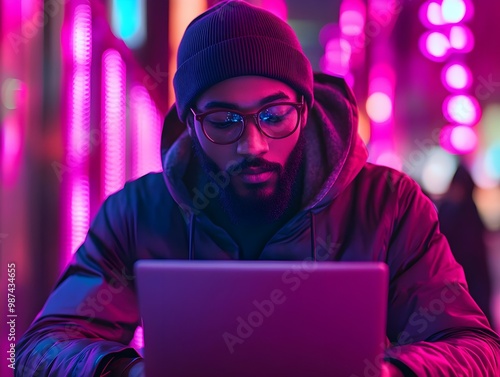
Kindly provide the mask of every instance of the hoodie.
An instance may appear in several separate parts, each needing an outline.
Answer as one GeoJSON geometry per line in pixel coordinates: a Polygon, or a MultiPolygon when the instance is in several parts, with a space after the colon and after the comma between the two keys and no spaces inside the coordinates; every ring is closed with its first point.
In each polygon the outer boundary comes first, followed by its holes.
{"type": "MultiPolygon", "coordinates": [[[[432,204],[412,179],[392,169],[367,163],[367,151],[357,133],[357,107],[352,93],[343,80],[322,74],[315,74],[314,103],[303,131],[306,137],[304,179],[301,209],[268,240],[258,259],[267,260],[301,260],[312,258],[317,261],[382,261],[389,266],[389,285],[386,360],[396,365],[408,376],[500,376],[499,357],[500,341],[483,314],[469,294],[462,267],[453,258],[446,238],[440,233],[436,211],[432,204]]],[[[137,352],[128,346],[140,321],[132,267],[138,259],[240,259],[238,245],[225,230],[213,223],[203,211],[202,204],[187,187],[184,179],[192,166],[193,152],[188,133],[178,119],[174,105],[165,119],[161,153],[164,172],[150,174],[126,184],[123,189],[107,198],[92,223],[87,236],[53,290],[44,307],[18,344],[16,376],[96,376],[111,357],[137,357],[137,352]]]]}

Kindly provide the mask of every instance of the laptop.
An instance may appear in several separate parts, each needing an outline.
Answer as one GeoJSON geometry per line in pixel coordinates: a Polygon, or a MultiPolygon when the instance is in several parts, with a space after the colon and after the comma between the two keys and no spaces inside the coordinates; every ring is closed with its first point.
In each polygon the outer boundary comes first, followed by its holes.
{"type": "Polygon", "coordinates": [[[384,355],[388,280],[387,264],[376,262],[249,261],[139,260],[135,266],[139,305],[143,321],[145,369],[147,377],[248,377],[311,377],[332,376],[360,377],[368,375],[378,375],[384,355]]]}

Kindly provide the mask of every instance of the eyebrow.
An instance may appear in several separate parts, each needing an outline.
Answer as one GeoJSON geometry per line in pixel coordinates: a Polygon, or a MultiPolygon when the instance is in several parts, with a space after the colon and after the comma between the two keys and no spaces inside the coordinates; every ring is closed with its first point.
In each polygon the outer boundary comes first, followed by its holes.
{"type": "MultiPolygon", "coordinates": [[[[217,101],[211,101],[204,105],[204,110],[207,110],[217,108],[232,109],[237,110],[242,108],[236,104],[227,102],[217,101]]],[[[259,101],[257,106],[259,107],[271,102],[284,99],[286,100],[290,100],[289,94],[288,96],[284,91],[280,91],[273,94],[267,96],[263,98],[259,101]]]]}

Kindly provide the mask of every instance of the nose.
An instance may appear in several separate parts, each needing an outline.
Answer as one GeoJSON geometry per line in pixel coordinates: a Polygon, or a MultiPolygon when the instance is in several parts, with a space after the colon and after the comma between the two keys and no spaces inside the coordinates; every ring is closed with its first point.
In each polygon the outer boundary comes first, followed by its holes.
{"type": "Polygon", "coordinates": [[[269,147],[267,138],[260,130],[255,122],[254,118],[248,117],[245,129],[243,134],[238,141],[237,152],[242,155],[255,157],[264,155],[265,153],[269,151],[269,147]]]}

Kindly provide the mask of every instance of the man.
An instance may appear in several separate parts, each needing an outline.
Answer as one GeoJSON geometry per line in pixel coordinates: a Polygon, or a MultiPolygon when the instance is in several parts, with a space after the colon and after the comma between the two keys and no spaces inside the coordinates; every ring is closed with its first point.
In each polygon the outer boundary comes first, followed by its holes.
{"type": "Polygon", "coordinates": [[[387,351],[383,370],[386,376],[493,376],[498,374],[499,339],[469,294],[461,267],[455,262],[445,239],[440,233],[434,207],[410,178],[396,171],[366,163],[367,153],[357,134],[357,109],[351,92],[343,80],[320,74],[314,75],[290,26],[271,14],[238,0],[216,4],[189,25],[179,47],[178,68],[174,78],[176,105],[166,117],[162,149],[163,173],[149,174],[131,183],[105,201],[82,245],[42,311],[18,345],[17,375],[86,376],[141,376],[142,360],[136,351],[127,346],[139,321],[132,273],[135,260],[151,258],[180,259],[235,259],[292,260],[385,261],[390,269],[387,336],[392,345],[387,351]],[[321,248],[325,240],[334,247],[321,248]]]}

